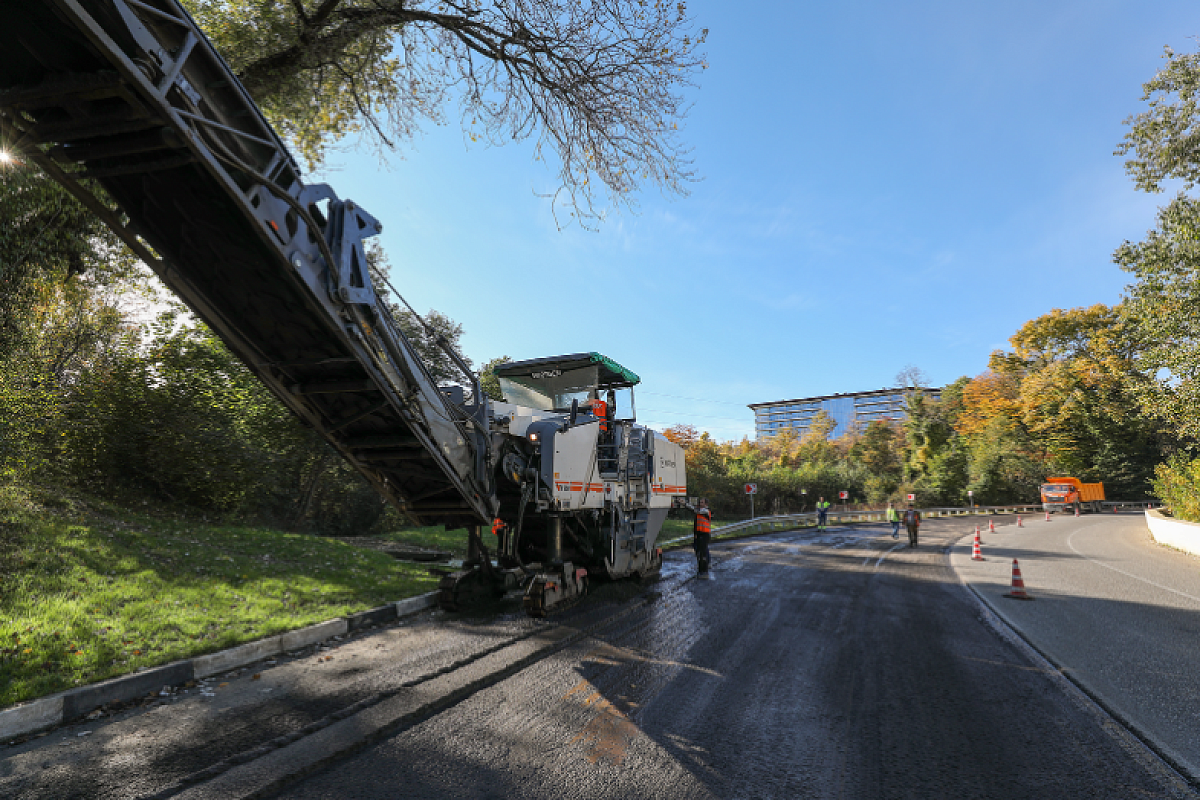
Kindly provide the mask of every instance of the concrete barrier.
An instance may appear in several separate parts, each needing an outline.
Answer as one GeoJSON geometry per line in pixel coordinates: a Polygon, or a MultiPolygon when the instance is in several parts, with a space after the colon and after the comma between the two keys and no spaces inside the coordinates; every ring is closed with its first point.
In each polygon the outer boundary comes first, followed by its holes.
{"type": "Polygon", "coordinates": [[[1200,555],[1200,524],[1170,518],[1165,516],[1156,510],[1146,510],[1145,513],[1148,527],[1154,539],[1159,543],[1196,555],[1200,555]]]}

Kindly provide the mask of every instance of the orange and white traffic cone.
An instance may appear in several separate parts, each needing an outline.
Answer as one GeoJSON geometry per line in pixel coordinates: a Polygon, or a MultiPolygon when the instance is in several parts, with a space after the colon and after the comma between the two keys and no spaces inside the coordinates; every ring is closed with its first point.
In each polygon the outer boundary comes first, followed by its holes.
{"type": "Polygon", "coordinates": [[[1045,521],[1049,522],[1051,519],[1050,512],[1046,511],[1045,521]]]}
{"type": "Polygon", "coordinates": [[[1023,528],[1023,523],[1022,519],[1020,515],[1017,516],[1016,524],[1018,528],[1023,528]]]}
{"type": "Polygon", "coordinates": [[[1118,508],[1114,504],[1113,509],[1113,513],[1116,514],[1118,513],[1118,508]]]}
{"type": "Polygon", "coordinates": [[[991,532],[995,532],[995,527],[993,519],[989,519],[989,531],[991,532]]]}
{"type": "Polygon", "coordinates": [[[1080,516],[1080,512],[1078,507],[1076,507],[1074,512],[1074,516],[1078,518],[1080,516]]]}
{"type": "Polygon", "coordinates": [[[1012,583],[1010,593],[1003,594],[1005,597],[1022,600],[1030,600],[1035,599],[1026,593],[1025,588],[1018,561],[1014,557],[1012,569],[1012,583]]]}
{"type": "Polygon", "coordinates": [[[979,531],[977,529],[974,539],[972,560],[985,560],[981,553],[981,543],[979,531]]]}

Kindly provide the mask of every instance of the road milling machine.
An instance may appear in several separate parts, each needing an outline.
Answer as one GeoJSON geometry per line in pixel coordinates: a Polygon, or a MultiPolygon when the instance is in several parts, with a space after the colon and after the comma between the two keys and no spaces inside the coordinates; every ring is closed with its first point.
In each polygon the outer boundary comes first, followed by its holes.
{"type": "Polygon", "coordinates": [[[501,364],[495,369],[505,401],[490,403],[493,448],[500,475],[496,481],[499,510],[494,525],[497,566],[492,565],[487,548],[472,538],[474,546],[464,570],[442,579],[439,598],[443,607],[454,608],[475,592],[506,590],[534,574],[523,597],[527,612],[535,616],[582,596],[590,576],[613,578],[656,573],[661,566],[661,550],[655,543],[670,508],[687,493],[683,450],[660,434],[635,423],[633,393],[638,376],[597,352],[501,364]]]}
{"type": "Polygon", "coordinates": [[[673,498],[684,494],[683,454],[675,445],[633,422],[632,391],[638,377],[603,356],[592,353],[506,364],[499,371],[506,401],[490,402],[477,379],[443,339],[441,344],[463,373],[457,386],[438,385],[373,285],[362,242],[383,230],[376,218],[326,185],[305,183],[296,162],[235,75],[177,0],[31,0],[0,3],[0,149],[36,165],[90,209],[192,309],[290,410],[319,433],[412,523],[467,530],[472,552],[463,569],[442,581],[440,596],[446,609],[512,588],[524,588],[528,612],[542,615],[582,595],[591,576],[621,577],[652,572],[662,563],[655,539],[673,498]],[[490,548],[480,530],[489,526],[499,534],[490,548]]]}

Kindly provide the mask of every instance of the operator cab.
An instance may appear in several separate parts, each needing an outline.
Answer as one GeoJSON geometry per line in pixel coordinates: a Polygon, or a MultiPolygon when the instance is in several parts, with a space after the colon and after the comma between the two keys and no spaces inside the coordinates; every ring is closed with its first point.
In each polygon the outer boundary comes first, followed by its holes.
{"type": "Polygon", "coordinates": [[[599,353],[593,352],[502,363],[494,369],[506,402],[527,408],[562,414],[589,414],[605,421],[633,421],[635,417],[633,387],[641,380],[636,374],[599,353]]]}

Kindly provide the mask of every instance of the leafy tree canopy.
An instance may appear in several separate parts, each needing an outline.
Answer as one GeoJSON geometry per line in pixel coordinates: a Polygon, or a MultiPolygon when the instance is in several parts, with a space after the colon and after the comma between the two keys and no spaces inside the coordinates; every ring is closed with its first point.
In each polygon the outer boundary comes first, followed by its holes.
{"type": "Polygon", "coordinates": [[[1182,179],[1185,190],[1194,188],[1200,180],[1200,114],[1196,105],[1200,88],[1200,53],[1180,55],[1167,46],[1164,50],[1165,65],[1150,81],[1143,85],[1143,99],[1147,104],[1146,110],[1125,120],[1130,129],[1115,152],[1119,155],[1134,154],[1125,164],[1138,189],[1150,192],[1162,192],[1162,183],[1169,179],[1182,179]]]}
{"type": "Polygon", "coordinates": [[[558,159],[561,190],[583,217],[595,216],[594,191],[600,183],[612,200],[630,201],[631,194],[646,180],[680,194],[693,174],[678,128],[687,111],[682,94],[705,64],[701,48],[708,31],[695,29],[682,0],[487,0],[293,0],[271,4],[257,0],[183,0],[275,125],[293,140],[310,163],[320,163],[328,145],[356,132],[368,132],[384,148],[411,137],[423,121],[445,122],[447,103],[457,99],[464,131],[470,140],[494,144],[535,137],[539,159],[552,154],[558,159]]]}

